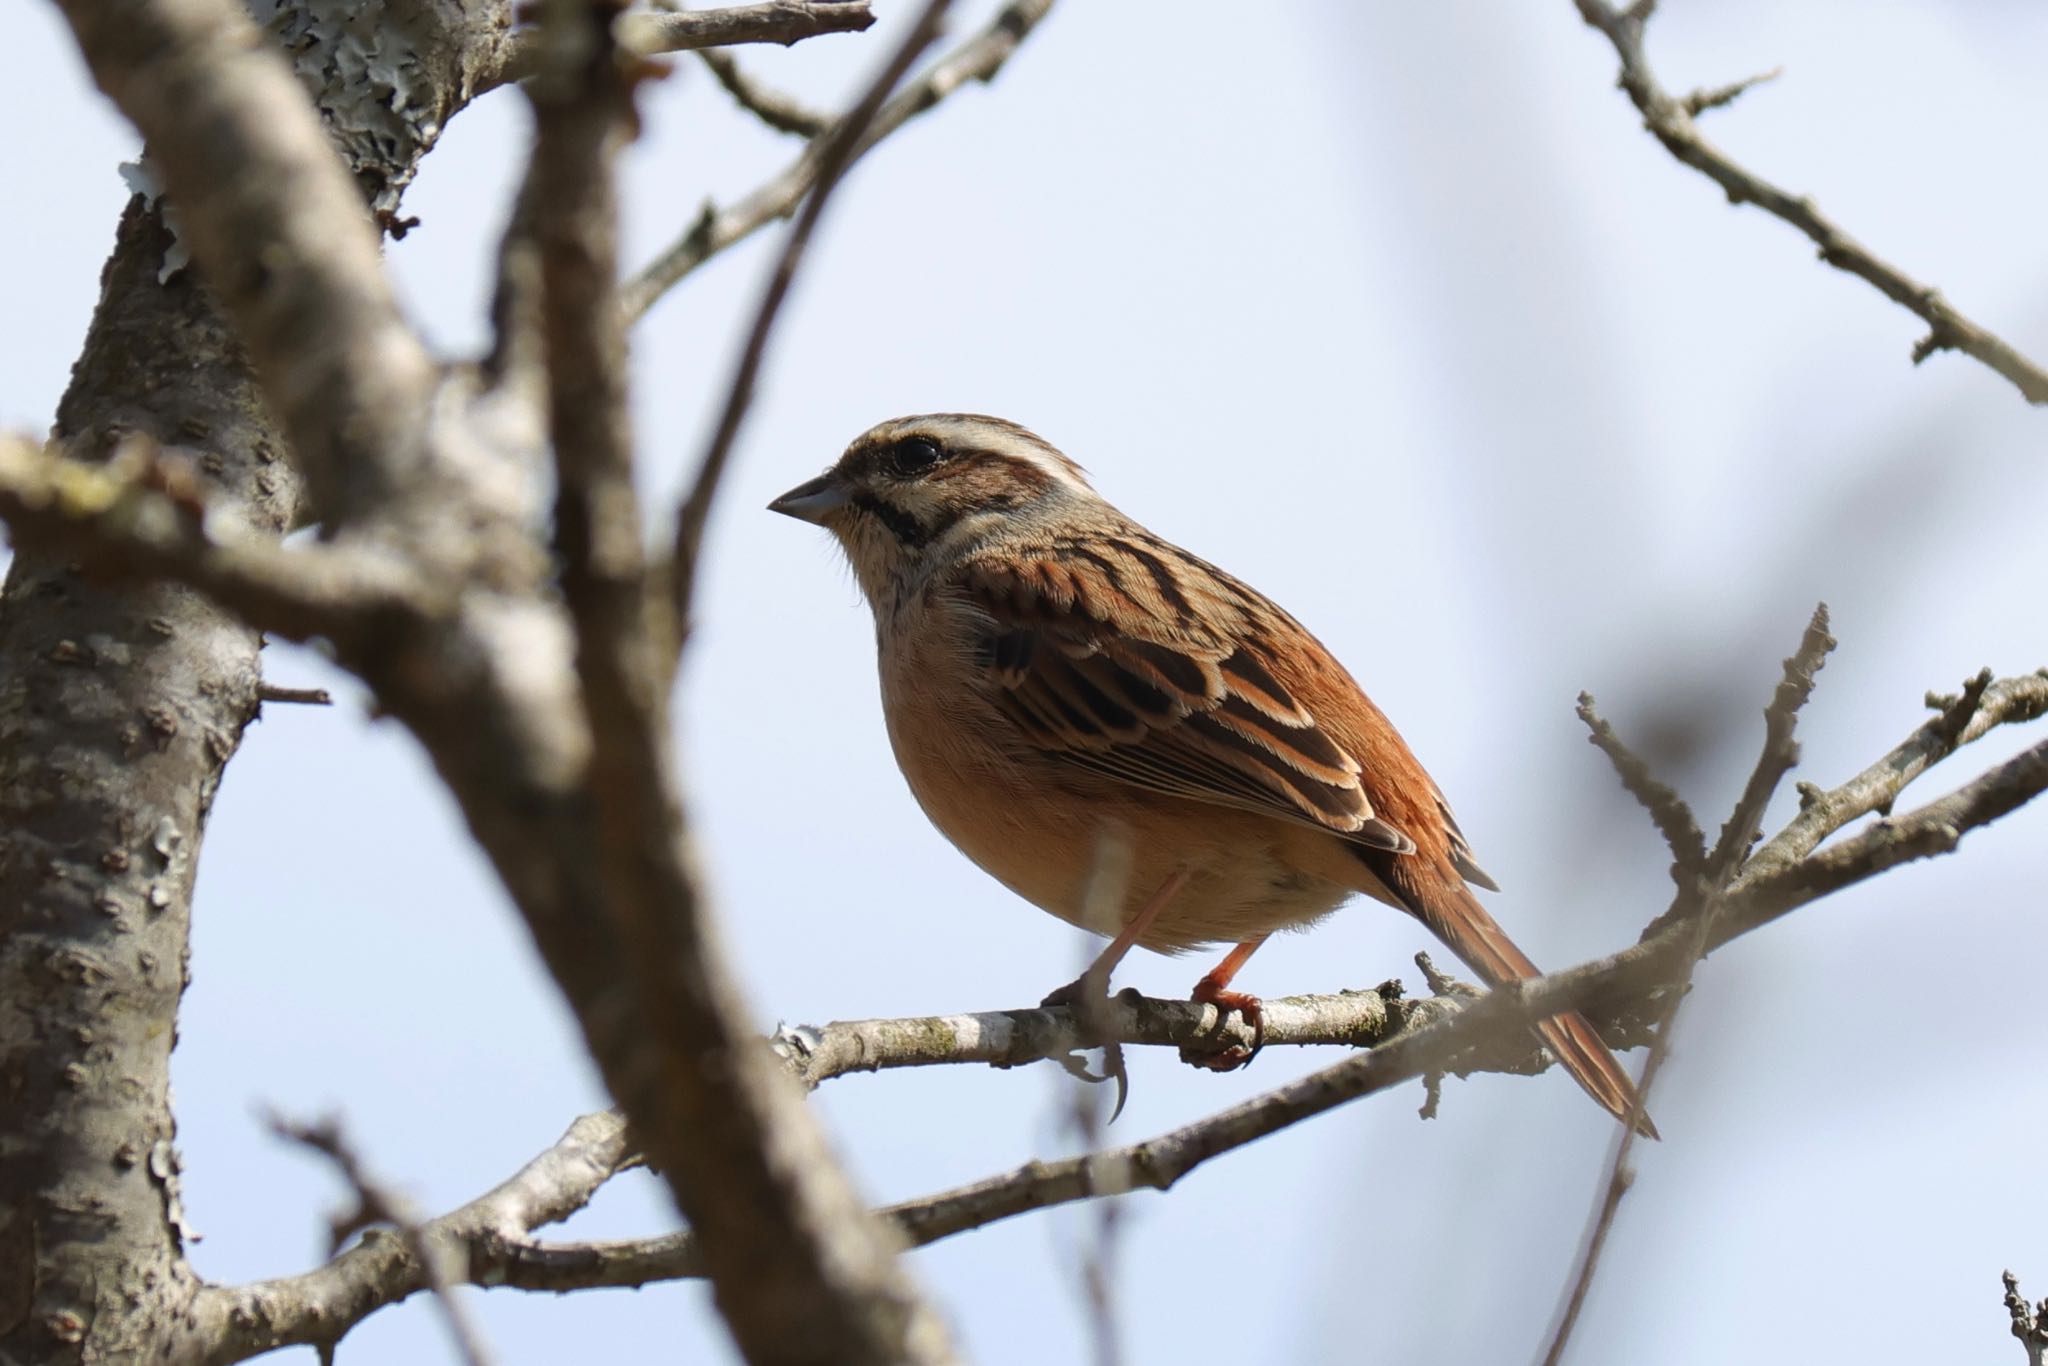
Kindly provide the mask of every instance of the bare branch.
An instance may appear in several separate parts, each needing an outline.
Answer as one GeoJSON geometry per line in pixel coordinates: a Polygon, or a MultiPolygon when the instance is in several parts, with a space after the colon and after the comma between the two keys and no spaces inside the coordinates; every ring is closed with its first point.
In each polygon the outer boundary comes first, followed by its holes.
{"type": "MultiPolygon", "coordinates": [[[[626,398],[625,321],[614,294],[619,217],[614,163],[632,125],[629,70],[608,41],[604,5],[550,0],[540,69],[527,84],[538,126],[528,210],[539,255],[557,481],[556,534],[591,753],[580,787],[590,813],[588,858],[601,896],[577,913],[606,921],[617,943],[608,970],[617,980],[601,1007],[578,1012],[606,1080],[700,1238],[718,1307],[749,1360],[861,1366],[952,1361],[946,1326],[898,1261],[894,1234],[862,1206],[795,1088],[759,1046],[715,945],[673,767],[667,716],[673,629],[659,616],[670,600],[649,574],[641,535],[626,398]]],[[[890,66],[892,82],[933,36],[945,0],[933,0],[890,66]]]]}
{"type": "Polygon", "coordinates": [[[811,109],[792,97],[763,85],[747,74],[730,54],[718,49],[704,49],[697,55],[738,104],[778,131],[814,139],[830,126],[829,116],[811,109]]]}
{"type": "Polygon", "coordinates": [[[1919,728],[1885,756],[1831,792],[1802,784],[1800,814],[1752,857],[1744,872],[1744,883],[1753,883],[1782,872],[1807,857],[1821,842],[1851,822],[1872,812],[1887,813],[1904,788],[1930,767],[2001,725],[2029,722],[2048,714],[2048,671],[1993,682],[1988,668],[1966,685],[1962,694],[1953,698],[1928,698],[1942,713],[1919,728]]]}
{"type": "MultiPolygon", "coordinates": [[[[826,34],[864,31],[875,22],[869,0],[767,0],[757,3],[710,10],[622,14],[616,25],[616,42],[627,52],[644,56],[733,45],[770,43],[788,46],[805,39],[826,34]]],[[[510,35],[499,68],[482,82],[479,93],[533,77],[543,63],[543,36],[539,28],[527,28],[510,35]]]]}
{"type": "Polygon", "coordinates": [[[1868,879],[1902,863],[1953,852],[1966,832],[1994,821],[2026,804],[2048,787],[2048,742],[2044,742],[2001,764],[1954,793],[1898,817],[1882,819],[1857,836],[1823,850],[1790,867],[1738,882],[1726,923],[1717,933],[1717,943],[1744,933],[1800,905],[1868,879]]]}
{"type": "Polygon", "coordinates": [[[1680,100],[1660,85],[1644,53],[1643,30],[1654,5],[1639,4],[1618,12],[1603,0],[1573,0],[1584,21],[1607,37],[1620,60],[1620,84],[1643,116],[1647,128],[1676,158],[1719,184],[1732,204],[1752,203],[1804,233],[1817,247],[1821,261],[1866,281],[1928,324],[1931,330],[1912,350],[1916,365],[1938,350],[1955,350],[1970,355],[2013,384],[2030,404],[2048,404],[2048,374],[2009,344],[1960,313],[1935,288],[1920,283],[1865,248],[1817,208],[1810,198],[1793,195],[1742,167],[1699,134],[1693,114],[1733,98],[1754,81],[1680,100]]]}
{"type": "Polygon", "coordinates": [[[347,543],[286,548],[269,535],[241,525],[229,512],[214,509],[201,484],[180,458],[145,438],[132,438],[103,465],[70,461],[28,440],[0,435],[0,513],[17,545],[60,547],[89,568],[106,575],[176,580],[198,589],[239,614],[248,624],[291,639],[346,638],[398,613],[428,618],[448,609],[448,601],[399,557],[377,548],[347,543]]]}
{"type": "Polygon", "coordinates": [[[1688,116],[1696,117],[1705,112],[1730,105],[1752,88],[1778,79],[1782,74],[1782,67],[1773,69],[1717,87],[1695,90],[1684,97],[1681,103],[1688,116]]]}
{"type": "MultiPolygon", "coordinates": [[[[1112,1044],[1163,1047],[1203,1054],[1250,1048],[1255,1038],[1242,1016],[1192,1001],[1146,997],[1128,989],[1108,999],[1087,1019],[1074,1007],[1043,1007],[947,1016],[834,1022],[821,1026],[784,1026],[772,1041],[795,1075],[808,1087],[851,1073],[943,1064],[982,1064],[1005,1068],[1065,1058],[1079,1050],[1112,1044]]],[[[1265,1000],[1265,1045],[1374,1047],[1441,1015],[1440,997],[1407,998],[1397,980],[1373,989],[1265,1000]]],[[[1650,1036],[1630,1010],[1599,1020],[1611,1043],[1623,1048],[1648,1043],[1650,1036]]],[[[1476,1070],[1535,1072],[1547,1065],[1545,1055],[1531,1043],[1513,1056],[1503,1053],[1476,1070]]],[[[1470,988],[1453,994],[1461,999],[1480,994],[1470,988]]]]}
{"type": "MultiPolygon", "coordinates": [[[[772,222],[792,214],[818,179],[823,146],[816,138],[794,163],[736,204],[722,210],[709,204],[681,238],[623,285],[621,300],[629,321],[639,320],[668,290],[712,257],[772,222]]],[[[1050,9],[1054,0],[1010,0],[987,27],[949,53],[884,106],[851,156],[856,160],[917,115],[931,109],[968,81],[991,81],[1026,37],[1050,9]]]]}
{"type": "Polygon", "coordinates": [[[1673,877],[1684,887],[1705,868],[1706,856],[1703,834],[1689,806],[1673,790],[1652,775],[1646,762],[1633,752],[1598,713],[1593,695],[1583,691],[1578,698],[1577,714],[1589,730],[1589,742],[1606,754],[1625,788],[1648,811],[1674,856],[1673,877]]]}
{"type": "Polygon", "coordinates": [[[770,335],[822,212],[839,182],[870,137],[887,100],[921,54],[935,40],[949,0],[929,0],[910,36],[818,147],[814,186],[791,230],[762,295],[715,430],[677,515],[670,565],[670,605],[677,626],[677,649],[688,633],[696,567],[706,523],[741,423],[749,408],[770,335]]]}
{"type": "MultiPolygon", "coordinates": [[[[1811,695],[1818,671],[1835,642],[1828,632],[1828,612],[1824,603],[1817,605],[1795,654],[1785,660],[1779,685],[1765,711],[1765,738],[1757,763],[1715,845],[1692,878],[1681,877],[1673,907],[1648,929],[1653,935],[1662,924],[1691,920],[1691,944],[1680,973],[1671,984],[1636,1093],[1635,1109],[1614,1145],[1602,1193],[1591,1216],[1578,1265],[1563,1298],[1542,1366],[1559,1366],[1588,1296],[1621,1203],[1635,1181],[1630,1159],[1637,1136],[1635,1119],[1641,1114],[1667,1060],[1676,1021],[1718,918],[1727,888],[1748,857],[1768,802],[1799,756],[1795,737],[1797,715],[1811,695]]],[[[1666,791],[1645,770],[1635,774],[1644,784],[1666,791]]]]}
{"type": "Polygon", "coordinates": [[[278,1135],[329,1157],[354,1193],[358,1207],[335,1222],[335,1247],[370,1224],[391,1224],[422,1274],[445,1318],[460,1359],[468,1366],[487,1366],[490,1355],[483,1345],[480,1332],[453,1291],[462,1274],[459,1255],[454,1249],[428,1238],[410,1201],[371,1174],[333,1116],[310,1123],[297,1123],[273,1116],[269,1124],[278,1135]]]}
{"type": "MultiPolygon", "coordinates": [[[[398,1239],[365,1239],[313,1272],[239,1287],[208,1287],[200,1291],[193,1312],[219,1327],[207,1335],[213,1347],[205,1366],[225,1366],[285,1346],[332,1344],[371,1313],[427,1287],[426,1273],[414,1250],[398,1239]]],[[[577,1119],[560,1140],[503,1183],[469,1204],[420,1226],[422,1242],[467,1251],[461,1279],[483,1286],[502,1282],[500,1249],[522,1240],[532,1229],[566,1218],[586,1205],[606,1180],[633,1164],[622,1116],[607,1111],[577,1119]]]]}
{"type": "Polygon", "coordinates": [[[1764,746],[1733,812],[1720,833],[1705,870],[1715,892],[1726,886],[1749,857],[1768,803],[1786,774],[1796,764],[1799,752],[1795,737],[1797,715],[1811,695],[1817,673],[1836,643],[1828,632],[1829,614],[1824,602],[1816,607],[1797,652],[1785,661],[1783,677],[1765,713],[1766,735],[1764,746]]]}
{"type": "Polygon", "coordinates": [[[301,688],[281,686],[265,682],[259,686],[259,702],[270,703],[321,706],[330,706],[333,700],[331,694],[325,689],[309,687],[301,688]]]}
{"type": "Polygon", "coordinates": [[[2021,1295],[2017,1278],[2009,1269],[2002,1273],[2004,1292],[2003,1300],[2010,1317],[2012,1335],[2023,1343],[2028,1357],[2028,1366],[2048,1366],[2048,1299],[2033,1306],[2021,1295]]]}

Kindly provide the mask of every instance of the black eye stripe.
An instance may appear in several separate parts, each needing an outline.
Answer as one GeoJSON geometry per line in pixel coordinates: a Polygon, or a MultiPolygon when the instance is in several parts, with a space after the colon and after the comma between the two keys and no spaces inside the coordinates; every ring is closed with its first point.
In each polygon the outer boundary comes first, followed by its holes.
{"type": "Polygon", "coordinates": [[[934,534],[911,514],[863,491],[850,501],[855,508],[876,518],[906,548],[914,549],[922,547],[934,534]]]}

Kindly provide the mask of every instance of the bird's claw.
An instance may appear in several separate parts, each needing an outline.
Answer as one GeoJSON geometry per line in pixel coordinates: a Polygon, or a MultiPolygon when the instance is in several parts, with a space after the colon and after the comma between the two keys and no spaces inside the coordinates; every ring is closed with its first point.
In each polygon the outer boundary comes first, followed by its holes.
{"type": "Polygon", "coordinates": [[[1113,1124],[1123,1111],[1129,1095],[1129,1075],[1121,1045],[1113,1041],[1104,1045],[1104,1071],[1100,1076],[1089,1070],[1085,1057],[1079,1052],[1071,1052],[1054,1058],[1074,1079],[1090,1084],[1100,1084],[1113,1080],[1117,1087],[1117,1097],[1111,1114],[1106,1123],[1113,1124]]]}
{"type": "Polygon", "coordinates": [[[1214,1005],[1219,1013],[1219,1026],[1226,1021],[1229,1013],[1235,1009],[1253,1031],[1253,1042],[1249,1050],[1237,1043],[1209,1053],[1197,1053],[1184,1048],[1182,1055],[1184,1060],[1196,1066],[1215,1071],[1231,1071],[1250,1065],[1265,1045],[1265,1024],[1262,1000],[1256,996],[1212,986],[1205,981],[1197,985],[1190,998],[1197,1003],[1214,1005]]]}

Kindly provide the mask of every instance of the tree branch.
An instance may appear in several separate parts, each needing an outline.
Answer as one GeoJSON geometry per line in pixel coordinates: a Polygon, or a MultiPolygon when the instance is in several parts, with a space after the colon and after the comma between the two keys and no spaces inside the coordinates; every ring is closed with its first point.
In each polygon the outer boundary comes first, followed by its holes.
{"type": "Polygon", "coordinates": [[[1646,809],[1674,855],[1673,876],[1680,886],[1686,886],[1704,870],[1707,859],[1703,833],[1687,802],[1653,775],[1647,763],[1630,749],[1598,712],[1591,692],[1580,693],[1576,712],[1589,731],[1589,742],[1606,754],[1624,788],[1646,809]]]}
{"type": "Polygon", "coordinates": [[[2032,1306],[2020,1292],[2018,1278],[2008,1269],[2001,1275],[2004,1291],[2003,1300],[2009,1315],[2012,1335],[2021,1342],[2027,1354],[2029,1366],[2048,1366],[2048,1299],[2032,1306]]]}
{"type": "Polygon", "coordinates": [[[30,441],[0,434],[0,513],[16,546],[60,549],[90,570],[106,576],[177,581],[200,590],[256,627],[300,642],[319,637],[349,640],[397,617],[426,618],[452,610],[452,597],[436,590],[402,558],[367,545],[348,543],[286,548],[270,535],[240,524],[232,512],[218,509],[189,465],[144,437],[133,437],[107,461],[97,465],[68,460],[30,441]]]}
{"type": "MultiPolygon", "coordinates": [[[[631,13],[620,16],[616,26],[616,41],[627,52],[644,56],[733,45],[771,43],[789,46],[805,39],[826,34],[864,31],[874,23],[870,0],[766,0],[760,3],[708,10],[661,13],[631,13]]],[[[531,78],[542,66],[544,38],[537,27],[515,31],[503,47],[500,66],[482,82],[479,93],[531,78]]]]}
{"type": "MultiPolygon", "coordinates": [[[[626,282],[620,293],[628,321],[637,321],[674,286],[706,261],[774,221],[792,214],[817,182],[829,131],[817,137],[789,167],[732,206],[722,209],[707,203],[699,218],[675,243],[626,282]]],[[[968,81],[990,82],[1051,8],[1054,0],[1011,0],[985,28],[953,50],[884,105],[850,155],[854,162],[913,118],[933,108],[968,81]]]]}
{"type": "Polygon", "coordinates": [[[330,1159],[354,1193],[357,1206],[334,1222],[334,1243],[338,1245],[370,1224],[390,1224],[434,1295],[448,1326],[458,1357],[467,1366],[487,1366],[490,1357],[474,1322],[452,1292],[458,1273],[452,1248],[427,1236],[409,1201],[371,1174],[335,1118],[300,1124],[274,1116],[270,1127],[280,1136],[314,1150],[330,1159]]]}
{"type": "MultiPolygon", "coordinates": [[[[1146,997],[1129,988],[1108,999],[1097,1015],[1062,1006],[929,1017],[832,1022],[822,1026],[784,1026],[771,1040],[776,1050],[807,1088],[850,1073],[944,1064],[982,1064],[1004,1068],[1067,1058],[1077,1051],[1112,1044],[1163,1047],[1203,1054],[1250,1048],[1255,1036],[1241,1015],[1192,1001],[1146,997]]],[[[1463,1000],[1478,991],[1449,981],[1438,995],[1409,999],[1398,980],[1371,990],[1265,999],[1265,1045],[1375,1047],[1444,1014],[1446,1001],[1463,1000]]],[[[1648,1043],[1651,1037],[1633,1006],[1626,1004],[1596,1020],[1613,1046],[1627,1048],[1648,1043]]],[[[1504,1050],[1469,1070],[1535,1073],[1549,1064],[1533,1042],[1515,1052],[1504,1050]]]]}
{"type": "MultiPolygon", "coordinates": [[[[603,898],[593,910],[610,924],[618,948],[609,969],[617,984],[603,1010],[578,1012],[606,1079],[700,1238],[720,1311],[749,1361],[854,1366],[952,1360],[946,1327],[898,1261],[894,1234],[863,1207],[796,1090],[751,1037],[746,1010],[714,944],[671,758],[666,706],[676,640],[664,585],[649,573],[641,535],[626,398],[625,320],[614,296],[619,215],[613,163],[632,125],[630,78],[608,38],[605,6],[550,0],[541,66],[529,84],[539,132],[530,176],[532,232],[540,260],[557,482],[556,533],[591,756],[580,785],[592,814],[590,857],[603,898]]],[[[869,98],[875,106],[935,34],[944,0],[932,0],[869,98]]],[[[786,288],[794,260],[787,260],[775,288],[786,288]]]]}
{"type": "Polygon", "coordinates": [[[1817,247],[1821,261],[1864,280],[1927,323],[1931,331],[1912,348],[1915,365],[1940,350],[1955,350],[1971,356],[2014,385],[2030,404],[2048,404],[2048,373],[2009,344],[1957,311],[1935,288],[1918,282],[1865,248],[1817,208],[1810,198],[1793,195],[1742,167],[1699,134],[1694,115],[1726,103],[1763,77],[1677,99],[1662,87],[1648,63],[1643,40],[1645,24],[1654,6],[1640,4],[1618,11],[1604,0],[1573,0],[1585,22],[1608,38],[1620,61],[1620,85],[1643,116],[1645,125],[1673,156],[1719,184],[1732,204],[1752,203],[1804,233],[1817,247]]]}
{"type": "Polygon", "coordinates": [[[1827,792],[1811,784],[1800,783],[1801,813],[1759,851],[1745,868],[1745,879],[1753,881],[1779,873],[1807,857],[1824,840],[1858,818],[1873,812],[1887,814],[1904,788],[1932,766],[2001,725],[2029,722],[2048,714],[2048,670],[1994,682],[1989,668],[1965,683],[1962,693],[1949,698],[1930,693],[1927,701],[1942,714],[1927,722],[1882,758],[1839,787],[1827,792]]]}
{"type": "MultiPolygon", "coordinates": [[[[402,1239],[369,1236],[310,1273],[240,1286],[204,1288],[194,1307],[214,1348],[205,1366],[226,1366],[285,1346],[334,1344],[366,1316],[428,1287],[420,1260],[402,1239]]],[[[560,1139],[497,1187],[460,1208],[419,1226],[422,1241],[463,1254],[456,1265],[460,1281],[483,1286],[502,1282],[493,1251],[521,1241],[532,1229],[564,1219],[586,1205],[609,1178],[634,1164],[621,1115],[607,1112],[579,1118],[560,1139]]]]}
{"type": "MultiPolygon", "coordinates": [[[[1563,1296],[1542,1366],[1561,1363],[1598,1269],[1620,1205],[1635,1180],[1629,1161],[1638,1133],[1635,1121],[1644,1111],[1668,1056],[1676,1021],[1717,920],[1729,884],[1747,859],[1772,795],[1797,760],[1796,725],[1798,713],[1811,696],[1817,673],[1836,642],[1828,632],[1828,611],[1824,603],[1817,606],[1795,654],[1784,661],[1780,683],[1765,710],[1765,740],[1751,774],[1712,851],[1697,862],[1690,877],[1674,869],[1678,889],[1672,908],[1646,931],[1653,935],[1661,925],[1690,921],[1692,942],[1679,974],[1669,986],[1636,1093],[1635,1108],[1613,1146],[1605,1182],[1589,1221],[1576,1270],[1563,1296]]],[[[1617,766],[1624,780],[1653,811],[1677,798],[1609,733],[1617,766]]],[[[1672,845],[1682,865],[1701,837],[1685,811],[1691,846],[1672,845]]]]}
{"type": "Polygon", "coordinates": [[[814,139],[830,127],[830,117],[809,108],[790,96],[765,86],[747,74],[730,54],[716,49],[705,49],[698,53],[699,58],[736,102],[774,130],[814,139]]]}

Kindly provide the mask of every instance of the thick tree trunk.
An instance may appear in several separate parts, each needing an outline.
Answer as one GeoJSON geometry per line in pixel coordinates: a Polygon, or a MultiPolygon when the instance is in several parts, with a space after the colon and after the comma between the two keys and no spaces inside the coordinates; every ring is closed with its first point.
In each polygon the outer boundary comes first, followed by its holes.
{"type": "MultiPolygon", "coordinates": [[[[186,1263],[167,1077],[189,952],[190,901],[205,818],[225,766],[258,706],[260,637],[186,588],[100,581],[57,549],[20,546],[0,596],[0,1363],[201,1360],[209,1327],[192,1310],[199,1282],[186,1263]]],[[[193,269],[164,270],[172,240],[159,205],[137,196],[126,209],[91,328],[55,427],[74,459],[106,460],[129,435],[153,439],[169,459],[188,461],[205,500],[251,526],[281,534],[299,514],[300,482],[264,410],[244,354],[193,269]]],[[[395,4],[368,27],[354,0],[307,0],[272,20],[373,206],[388,210],[502,38],[509,13],[500,0],[419,0],[395,4]],[[365,48],[406,87],[403,100],[356,78],[365,48]]]]}
{"type": "MultiPolygon", "coordinates": [[[[259,637],[189,590],[167,585],[104,587],[61,555],[25,547],[13,561],[0,602],[0,1121],[0,1356],[9,1361],[160,1360],[180,1355],[180,1323],[197,1283],[185,1263],[167,1069],[186,972],[190,901],[204,821],[224,766],[257,708],[259,637]]],[[[98,309],[57,421],[57,434],[79,458],[104,459],[127,436],[148,437],[190,460],[209,493],[252,523],[280,532],[294,514],[298,487],[234,340],[190,271],[157,279],[170,238],[157,211],[137,197],[124,215],[98,309]]]]}

